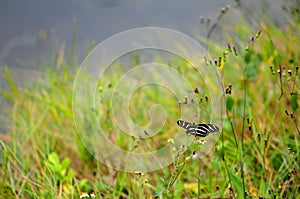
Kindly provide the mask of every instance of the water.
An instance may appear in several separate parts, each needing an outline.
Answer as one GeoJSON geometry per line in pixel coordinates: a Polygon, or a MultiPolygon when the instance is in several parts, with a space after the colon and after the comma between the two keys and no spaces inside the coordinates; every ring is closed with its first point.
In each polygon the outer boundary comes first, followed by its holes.
{"type": "MultiPolygon", "coordinates": [[[[236,3],[232,0],[213,0],[209,1],[203,0],[190,0],[188,1],[178,0],[88,0],[84,1],[80,0],[29,0],[23,1],[12,0],[1,2],[0,13],[0,66],[6,65],[12,68],[34,68],[38,67],[39,62],[50,54],[54,44],[59,46],[65,43],[67,49],[71,48],[74,19],[76,19],[76,40],[78,56],[83,58],[87,49],[89,41],[93,40],[98,43],[115,34],[133,28],[148,26],[155,26],[173,29],[192,36],[196,29],[201,27],[199,23],[201,16],[214,18],[218,16],[220,9],[228,4],[234,5],[236,3]]],[[[271,1],[273,5],[275,1],[271,1]]]]}
{"type": "Polygon", "coordinates": [[[11,67],[31,68],[36,66],[41,56],[45,56],[52,46],[54,42],[59,43],[65,42],[68,49],[71,46],[73,30],[73,20],[76,19],[77,46],[81,55],[87,47],[88,41],[95,40],[96,43],[100,42],[112,35],[128,29],[146,26],[158,26],[177,30],[185,33],[190,34],[192,28],[199,24],[199,16],[213,16],[217,14],[221,7],[226,5],[226,2],[217,0],[210,1],[200,0],[189,0],[188,2],[180,0],[166,0],[162,1],[158,0],[89,0],[85,1],[77,0],[29,0],[23,1],[11,0],[3,2],[0,9],[0,27],[1,31],[0,40],[0,65],[7,65],[11,67]]]}

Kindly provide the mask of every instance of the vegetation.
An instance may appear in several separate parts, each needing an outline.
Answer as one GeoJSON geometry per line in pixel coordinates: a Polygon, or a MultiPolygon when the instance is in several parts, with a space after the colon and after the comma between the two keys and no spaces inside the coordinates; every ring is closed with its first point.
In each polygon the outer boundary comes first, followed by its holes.
{"type": "MultiPolygon", "coordinates": [[[[13,123],[10,129],[10,141],[0,141],[0,198],[79,198],[80,194],[93,192],[96,198],[241,198],[296,198],[299,194],[299,162],[300,110],[299,106],[300,78],[299,72],[300,58],[299,42],[300,38],[299,8],[297,4],[292,7],[284,7],[291,14],[290,22],[281,28],[269,23],[260,22],[257,30],[246,29],[246,23],[242,26],[235,26],[231,29],[226,28],[226,23],[219,18],[216,25],[222,27],[228,36],[228,45],[220,45],[209,51],[214,58],[206,58],[207,66],[216,68],[224,82],[224,92],[226,108],[221,135],[213,151],[201,159],[193,158],[192,153],[203,146],[195,142],[185,151],[180,148],[174,148],[178,156],[173,164],[159,170],[147,173],[128,173],[114,170],[97,161],[81,142],[74,125],[72,109],[72,91],[76,73],[70,70],[71,58],[65,59],[63,52],[57,54],[55,71],[47,69],[44,76],[32,86],[18,89],[7,68],[4,71],[11,90],[2,94],[11,105],[8,112],[13,123]],[[236,35],[241,39],[236,41],[236,35]]],[[[146,123],[148,111],[154,101],[168,108],[166,124],[151,142],[140,140],[128,139],[116,128],[109,109],[98,112],[99,118],[106,118],[103,128],[109,133],[111,140],[126,150],[144,151],[144,146],[155,147],[150,143],[155,141],[157,149],[167,142],[172,143],[172,133],[177,130],[176,121],[180,114],[177,101],[172,98],[169,92],[159,87],[136,91],[131,99],[130,108],[132,120],[142,125],[146,123]]],[[[109,99],[105,97],[111,95],[113,86],[117,84],[122,71],[117,70],[108,72],[99,83],[98,96],[104,105],[108,108],[109,99]]],[[[173,65],[183,76],[191,81],[194,88],[199,87],[201,81],[197,79],[188,63],[183,60],[174,60],[173,65]]],[[[92,111],[87,102],[81,106],[85,115],[81,118],[87,131],[93,131],[92,111]]],[[[201,111],[209,110],[209,96],[204,88],[197,96],[196,102],[201,101],[201,111]]],[[[209,41],[208,46],[212,45],[209,41]]]]}

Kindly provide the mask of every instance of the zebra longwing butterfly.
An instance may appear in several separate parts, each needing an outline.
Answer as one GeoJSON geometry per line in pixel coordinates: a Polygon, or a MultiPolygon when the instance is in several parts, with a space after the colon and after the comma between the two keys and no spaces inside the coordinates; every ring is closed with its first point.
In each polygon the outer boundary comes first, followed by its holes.
{"type": "Polygon", "coordinates": [[[193,124],[182,120],[178,120],[177,123],[179,126],[185,129],[186,129],[186,133],[193,135],[196,137],[198,136],[201,137],[205,137],[210,133],[216,132],[220,130],[219,129],[216,125],[212,124],[197,124],[193,123],[193,124]]]}

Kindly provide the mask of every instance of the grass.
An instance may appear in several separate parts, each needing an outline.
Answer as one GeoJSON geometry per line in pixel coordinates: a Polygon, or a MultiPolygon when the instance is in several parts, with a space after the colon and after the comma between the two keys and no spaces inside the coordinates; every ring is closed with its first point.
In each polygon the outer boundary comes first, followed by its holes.
{"type": "MultiPolygon", "coordinates": [[[[4,73],[11,90],[1,93],[11,105],[7,111],[13,124],[10,128],[10,142],[1,141],[1,165],[0,198],[79,198],[80,194],[93,190],[97,198],[241,198],[296,198],[299,194],[299,127],[299,74],[300,52],[298,47],[300,31],[297,15],[292,15],[296,17],[282,29],[269,24],[260,23],[261,34],[256,37],[257,31],[241,31],[245,27],[238,26],[231,30],[226,29],[230,46],[216,46],[212,53],[217,61],[210,64],[208,59],[208,66],[217,68],[223,80],[227,106],[220,138],[211,153],[201,159],[193,159],[190,155],[201,146],[194,143],[185,152],[180,146],[175,149],[178,156],[174,163],[162,169],[148,173],[128,173],[114,170],[97,161],[81,143],[74,125],[72,109],[72,91],[76,72],[70,71],[71,59],[65,57],[63,52],[57,53],[55,71],[48,69],[43,77],[30,87],[18,88],[7,68],[4,73]],[[232,34],[236,34],[241,38],[251,38],[234,42],[232,34]],[[224,61],[223,52],[228,52],[224,61]],[[237,53],[232,50],[235,44],[237,53]]],[[[77,118],[85,132],[93,132],[97,128],[93,122],[94,112],[102,120],[104,129],[111,141],[126,150],[142,152],[163,147],[177,129],[176,121],[180,116],[178,101],[169,90],[156,86],[151,86],[139,89],[132,95],[129,107],[132,120],[142,126],[148,122],[148,111],[154,103],[160,103],[167,110],[165,126],[152,139],[132,139],[125,135],[113,121],[113,116],[109,109],[110,100],[113,90],[123,72],[116,62],[114,71],[110,71],[99,81],[97,97],[105,108],[93,111],[87,102],[79,105],[84,114],[77,118]]],[[[192,83],[193,88],[202,88],[194,101],[201,101],[200,108],[201,112],[210,112],[210,100],[206,101],[207,90],[202,81],[193,73],[193,69],[183,59],[171,58],[171,65],[192,83]]],[[[192,102],[188,99],[187,110],[193,111],[190,106],[192,102]]],[[[201,120],[209,120],[206,115],[201,120]]]]}

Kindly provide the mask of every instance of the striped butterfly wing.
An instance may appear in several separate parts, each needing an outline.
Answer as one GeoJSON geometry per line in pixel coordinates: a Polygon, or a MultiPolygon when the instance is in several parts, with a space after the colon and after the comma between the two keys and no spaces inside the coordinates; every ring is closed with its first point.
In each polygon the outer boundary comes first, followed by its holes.
{"type": "Polygon", "coordinates": [[[192,127],[192,124],[188,122],[182,120],[178,120],[177,122],[178,126],[183,127],[181,128],[188,129],[191,125],[192,127]]]}
{"type": "Polygon", "coordinates": [[[191,134],[195,136],[205,137],[210,133],[218,132],[219,130],[219,129],[216,125],[212,124],[196,124],[191,126],[187,129],[187,133],[191,134]]]}
{"type": "Polygon", "coordinates": [[[201,137],[205,137],[210,133],[216,132],[220,130],[219,129],[216,125],[212,124],[192,124],[188,122],[182,120],[178,120],[177,123],[180,127],[185,128],[187,130],[186,132],[192,135],[201,137]]]}

